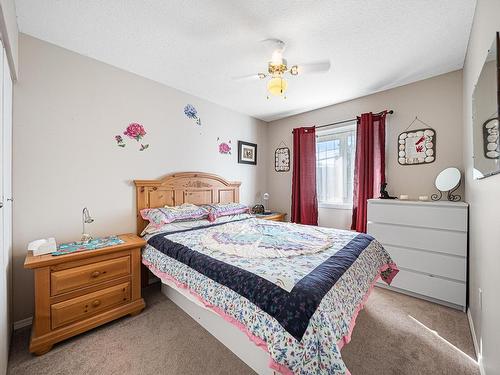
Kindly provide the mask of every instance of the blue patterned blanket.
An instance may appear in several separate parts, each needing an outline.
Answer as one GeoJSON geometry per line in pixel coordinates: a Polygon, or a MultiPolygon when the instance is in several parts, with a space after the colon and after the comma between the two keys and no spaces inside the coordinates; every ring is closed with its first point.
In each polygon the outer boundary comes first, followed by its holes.
{"type": "Polygon", "coordinates": [[[84,251],[89,250],[94,250],[106,247],[113,246],[124,243],[118,236],[110,236],[104,237],[95,238],[85,244],[80,241],[76,242],[66,243],[60,244],[55,252],[50,254],[54,256],[65,255],[71,253],[84,251]]]}
{"type": "MultiPolygon", "coordinates": [[[[398,270],[387,253],[370,235],[322,228],[315,228],[330,238],[330,245],[326,250],[288,257],[262,258],[242,257],[205,246],[207,236],[218,236],[221,232],[238,233],[242,226],[251,232],[263,223],[259,218],[170,233],[162,233],[149,237],[143,256],[146,264],[171,276],[180,283],[186,285],[206,301],[219,308],[245,326],[252,334],[266,342],[272,360],[296,373],[311,373],[315,365],[304,359],[308,356],[315,359],[316,366],[320,363],[329,369],[326,373],[343,374],[348,372],[340,357],[340,348],[336,345],[350,335],[351,322],[376,278],[381,275],[389,282],[398,270]]],[[[303,228],[306,233],[310,227],[287,223],[273,223],[276,227],[273,232],[297,232],[303,228]]],[[[225,242],[241,241],[241,235],[236,234],[234,240],[224,238],[225,242]]],[[[265,247],[274,241],[266,240],[265,247]]]]}

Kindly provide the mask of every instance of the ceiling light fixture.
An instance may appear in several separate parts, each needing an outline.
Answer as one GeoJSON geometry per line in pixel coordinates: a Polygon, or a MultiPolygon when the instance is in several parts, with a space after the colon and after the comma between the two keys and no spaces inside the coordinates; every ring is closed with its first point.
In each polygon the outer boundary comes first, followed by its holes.
{"type": "Polygon", "coordinates": [[[280,75],[278,75],[270,80],[267,85],[267,89],[270,94],[276,96],[280,96],[284,95],[288,85],[287,81],[280,75]]]}
{"type": "MultiPolygon", "coordinates": [[[[327,72],[330,68],[330,61],[328,60],[315,62],[307,64],[294,65],[289,68],[287,64],[287,60],[282,56],[285,49],[285,43],[278,39],[268,39],[262,42],[271,43],[273,49],[270,61],[268,61],[267,68],[267,73],[260,73],[232,78],[238,80],[249,80],[258,79],[262,80],[269,77],[271,77],[267,84],[267,90],[270,95],[275,96],[280,96],[286,99],[285,93],[288,87],[288,82],[284,77],[287,73],[291,76],[296,76],[306,73],[327,72]]],[[[271,99],[269,95],[267,95],[267,99],[271,99]]]]}

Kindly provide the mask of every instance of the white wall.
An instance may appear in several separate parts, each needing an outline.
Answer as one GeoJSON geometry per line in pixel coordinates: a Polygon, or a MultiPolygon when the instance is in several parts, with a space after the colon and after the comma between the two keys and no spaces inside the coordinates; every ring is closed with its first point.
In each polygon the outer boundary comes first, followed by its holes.
{"type": "Polygon", "coordinates": [[[135,231],[135,192],[132,179],[155,179],[175,171],[199,171],[215,173],[231,180],[241,181],[241,201],[250,204],[258,200],[266,185],[267,124],[146,79],[25,35],[20,34],[20,73],[14,96],[14,321],[31,316],[33,308],[32,273],[22,268],[28,242],[41,237],[55,236],[58,242],[78,240],[81,233],[81,210],[86,205],[96,220],[87,228],[93,235],[106,235],[135,231]],[[114,136],[121,133],[130,122],[138,122],[144,125],[148,133],[143,141],[151,146],[145,151],[139,153],[137,144],[130,143],[123,149],[116,146],[114,136]],[[258,143],[258,166],[237,164],[237,140],[258,143]],[[184,115],[183,108],[189,102],[197,108],[202,122],[201,135],[198,127],[184,115]],[[217,138],[232,139],[233,155],[222,155],[218,153],[217,138]]]}
{"type": "MultiPolygon", "coordinates": [[[[386,137],[386,160],[388,191],[393,195],[408,194],[412,198],[417,199],[419,195],[430,195],[435,192],[434,181],[438,173],[446,167],[453,166],[463,169],[462,150],[462,102],[461,98],[462,86],[462,71],[457,71],[346,102],[316,110],[269,123],[269,155],[268,176],[271,207],[290,213],[291,181],[292,171],[286,173],[274,171],[274,152],[282,140],[292,149],[292,129],[296,127],[327,124],[337,121],[354,118],[364,112],[377,112],[384,109],[393,109],[395,113],[387,116],[386,137]],[[417,116],[436,130],[436,162],[425,165],[400,166],[397,161],[397,137],[411,122],[417,116]]],[[[349,228],[351,223],[351,210],[325,209],[319,209],[319,225],[341,228],[349,228]]],[[[412,129],[418,129],[424,125],[416,123],[412,129]]]]}
{"type": "Polygon", "coordinates": [[[482,362],[487,375],[500,374],[500,300],[499,296],[500,274],[500,175],[493,176],[482,180],[472,180],[472,94],[486,57],[496,32],[500,30],[500,0],[478,0],[470,39],[463,72],[464,146],[464,163],[466,170],[466,194],[470,207],[469,250],[469,307],[473,320],[478,342],[482,342],[482,362]],[[483,291],[481,304],[479,293],[479,287],[483,291]]]}

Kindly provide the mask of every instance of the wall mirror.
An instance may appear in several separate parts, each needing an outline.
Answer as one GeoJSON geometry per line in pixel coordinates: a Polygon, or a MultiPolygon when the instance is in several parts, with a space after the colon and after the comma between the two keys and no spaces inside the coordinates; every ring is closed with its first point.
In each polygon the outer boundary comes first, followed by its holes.
{"type": "Polygon", "coordinates": [[[476,179],[484,178],[495,174],[500,173],[500,128],[499,119],[500,97],[500,47],[499,34],[498,32],[489,50],[474,90],[472,101],[473,117],[473,152],[474,164],[473,177],[476,179]]]}

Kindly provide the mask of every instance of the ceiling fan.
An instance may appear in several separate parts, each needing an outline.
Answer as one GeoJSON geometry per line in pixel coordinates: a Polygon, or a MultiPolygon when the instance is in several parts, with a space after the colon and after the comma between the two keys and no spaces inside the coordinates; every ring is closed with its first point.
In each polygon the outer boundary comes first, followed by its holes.
{"type": "MultiPolygon", "coordinates": [[[[329,71],[331,65],[329,60],[319,61],[310,63],[288,66],[287,60],[283,56],[285,48],[285,42],[278,39],[267,39],[262,42],[270,44],[273,50],[270,61],[268,63],[267,73],[260,72],[258,73],[233,78],[234,80],[241,81],[255,80],[256,79],[262,80],[269,77],[270,78],[267,84],[267,90],[269,94],[276,96],[282,96],[286,98],[285,93],[288,86],[288,81],[284,78],[286,75],[295,76],[307,73],[319,73],[329,71]]],[[[267,98],[270,98],[268,94],[267,98]]]]}

